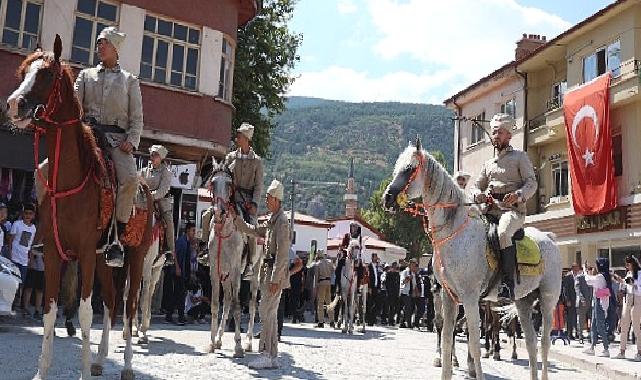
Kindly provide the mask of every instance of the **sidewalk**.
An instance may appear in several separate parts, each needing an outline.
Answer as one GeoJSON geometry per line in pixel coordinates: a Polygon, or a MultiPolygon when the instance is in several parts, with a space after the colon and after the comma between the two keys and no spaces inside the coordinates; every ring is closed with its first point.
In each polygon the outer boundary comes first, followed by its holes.
{"type": "MultiPolygon", "coordinates": [[[[589,371],[603,377],[619,380],[641,380],[641,362],[637,362],[633,360],[636,353],[636,345],[628,344],[626,355],[626,359],[603,358],[598,356],[604,346],[598,345],[595,349],[597,356],[590,356],[582,352],[589,346],[589,341],[586,339],[582,345],[577,341],[571,341],[570,345],[564,345],[563,341],[559,339],[551,347],[549,357],[552,360],[557,360],[586,371],[589,371]]],[[[613,357],[619,353],[619,343],[617,342],[609,346],[610,355],[613,357]]],[[[526,349],[525,341],[517,339],[517,348],[526,349]]],[[[540,360],[540,339],[537,347],[539,362],[540,360]]],[[[507,337],[502,335],[502,339],[507,337]]]]}

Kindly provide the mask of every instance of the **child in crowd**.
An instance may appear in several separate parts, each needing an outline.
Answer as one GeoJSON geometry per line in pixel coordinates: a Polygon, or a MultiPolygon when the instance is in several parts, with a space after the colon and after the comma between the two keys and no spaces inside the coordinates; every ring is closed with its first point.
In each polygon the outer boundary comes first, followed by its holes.
{"type": "Polygon", "coordinates": [[[40,320],[42,317],[42,302],[44,286],[44,256],[42,251],[34,249],[29,251],[29,262],[23,294],[23,306],[24,304],[23,314],[26,315],[28,311],[31,300],[32,291],[35,290],[35,306],[33,316],[34,319],[40,320]]]}
{"type": "Polygon", "coordinates": [[[18,220],[13,224],[10,232],[9,251],[9,258],[20,270],[21,274],[22,284],[18,290],[16,299],[18,303],[22,298],[22,290],[26,281],[27,273],[27,267],[29,263],[29,254],[36,232],[36,228],[33,222],[35,215],[35,207],[31,204],[25,204],[23,207],[22,219],[18,220]]]}

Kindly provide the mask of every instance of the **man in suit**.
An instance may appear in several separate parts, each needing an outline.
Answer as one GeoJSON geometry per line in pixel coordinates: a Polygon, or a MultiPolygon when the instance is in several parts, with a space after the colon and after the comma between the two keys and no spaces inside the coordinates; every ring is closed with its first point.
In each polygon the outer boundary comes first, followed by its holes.
{"type": "Polygon", "coordinates": [[[580,267],[577,263],[573,263],[571,270],[562,280],[562,297],[566,307],[567,312],[566,323],[568,335],[571,339],[581,339],[582,331],[586,326],[586,318],[589,318],[589,312],[591,301],[592,292],[588,286],[580,267]]]}
{"type": "Polygon", "coordinates": [[[368,266],[369,280],[369,288],[368,290],[369,294],[367,306],[367,322],[369,326],[373,326],[376,322],[376,318],[379,313],[380,302],[379,297],[381,286],[381,280],[382,272],[379,265],[379,259],[376,253],[372,253],[372,258],[371,262],[368,266]]]}

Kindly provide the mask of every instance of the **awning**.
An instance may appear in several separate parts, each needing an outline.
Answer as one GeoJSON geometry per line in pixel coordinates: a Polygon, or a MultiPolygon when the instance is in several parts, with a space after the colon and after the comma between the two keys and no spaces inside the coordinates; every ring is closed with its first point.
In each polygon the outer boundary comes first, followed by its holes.
{"type": "MultiPolygon", "coordinates": [[[[33,144],[34,138],[32,134],[20,133],[13,133],[6,130],[0,129],[0,168],[19,169],[19,170],[34,171],[34,163],[33,144]]],[[[46,146],[44,135],[40,142],[40,152],[39,156],[41,161],[47,157],[46,146]]]]}

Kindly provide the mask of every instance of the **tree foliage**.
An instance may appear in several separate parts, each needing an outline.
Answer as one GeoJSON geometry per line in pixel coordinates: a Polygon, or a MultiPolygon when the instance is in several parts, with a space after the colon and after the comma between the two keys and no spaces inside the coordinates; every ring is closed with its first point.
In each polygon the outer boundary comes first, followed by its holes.
{"type": "MultiPolygon", "coordinates": [[[[385,236],[386,240],[403,247],[407,249],[409,258],[420,258],[423,253],[431,253],[431,244],[426,234],[420,217],[415,217],[405,212],[398,212],[394,214],[389,213],[383,208],[382,200],[385,190],[393,178],[390,176],[381,182],[377,190],[373,193],[369,203],[370,207],[362,212],[362,217],[370,224],[381,231],[385,236]]],[[[442,164],[445,164],[445,157],[441,151],[431,153],[434,158],[442,164]]]]}
{"type": "Polygon", "coordinates": [[[271,130],[274,126],[273,118],[284,110],[284,96],[294,79],[291,72],[299,58],[297,51],[302,41],[302,35],[291,33],[287,26],[293,14],[295,0],[263,0],[263,7],[254,20],[238,30],[234,77],[233,104],[235,108],[233,119],[233,128],[234,132],[245,121],[255,126],[255,130],[253,142],[254,148],[259,155],[265,156],[269,153],[271,130]]]}

